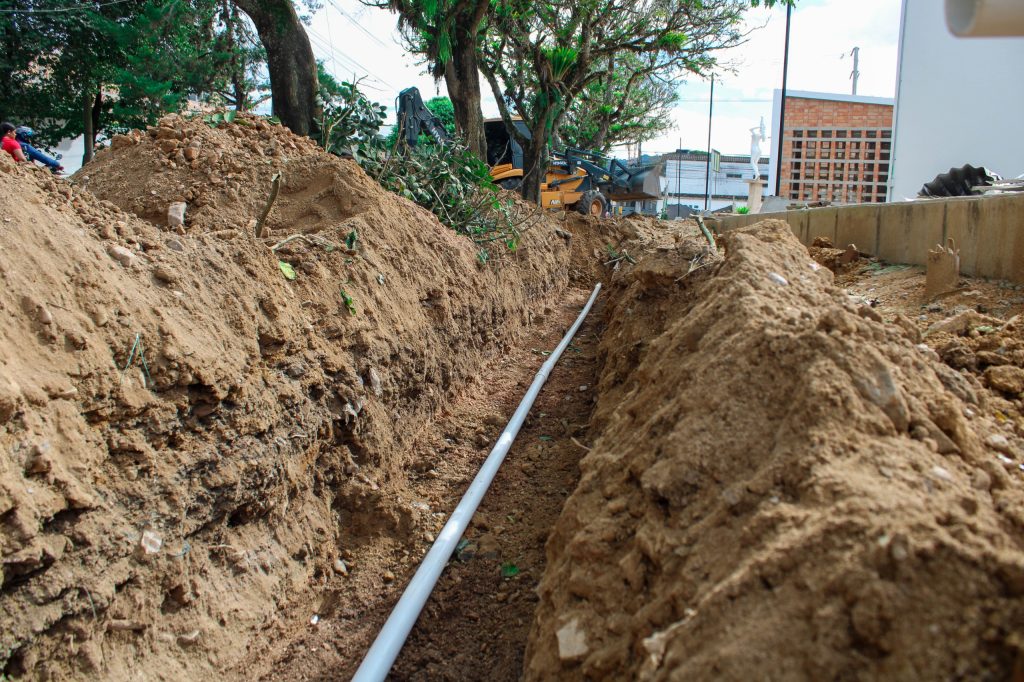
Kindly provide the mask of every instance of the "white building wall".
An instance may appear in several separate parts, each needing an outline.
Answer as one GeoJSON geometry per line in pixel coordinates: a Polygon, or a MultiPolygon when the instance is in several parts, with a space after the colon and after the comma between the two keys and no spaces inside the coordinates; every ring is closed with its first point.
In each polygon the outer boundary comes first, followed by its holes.
{"type": "MultiPolygon", "coordinates": [[[[703,211],[704,207],[706,175],[706,160],[675,160],[668,158],[665,162],[665,174],[662,178],[663,193],[666,199],[661,206],[679,204],[703,211]]],[[[735,204],[745,205],[749,190],[747,181],[753,178],[753,171],[749,163],[742,163],[721,161],[719,173],[712,171],[710,179],[710,192],[712,196],[708,203],[708,210],[712,211],[735,204]],[[716,198],[722,195],[735,198],[716,198]]],[[[759,165],[760,176],[763,181],[768,175],[768,164],[766,160],[759,165]]]]}
{"type": "Polygon", "coordinates": [[[944,3],[939,0],[903,0],[892,161],[889,178],[888,199],[892,202],[915,197],[923,184],[942,172],[967,164],[984,166],[1006,178],[1024,174],[1024,95],[1019,68],[1024,62],[1024,38],[956,38],[947,29],[944,17],[944,3]]]}

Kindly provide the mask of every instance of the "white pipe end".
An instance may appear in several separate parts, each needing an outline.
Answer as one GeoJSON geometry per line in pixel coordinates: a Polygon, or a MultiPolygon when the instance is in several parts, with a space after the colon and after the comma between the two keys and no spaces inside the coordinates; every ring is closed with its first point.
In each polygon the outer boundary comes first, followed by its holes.
{"type": "Polygon", "coordinates": [[[1024,3],[1019,0],[945,0],[945,14],[947,26],[952,33],[959,37],[1001,37],[1024,36],[1024,3]]]}

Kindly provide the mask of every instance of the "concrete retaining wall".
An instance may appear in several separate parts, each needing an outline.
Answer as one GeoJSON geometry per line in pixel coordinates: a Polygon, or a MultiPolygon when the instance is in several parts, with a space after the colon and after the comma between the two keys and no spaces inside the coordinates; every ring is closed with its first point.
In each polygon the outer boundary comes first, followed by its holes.
{"type": "Polygon", "coordinates": [[[891,263],[925,264],[927,251],[949,238],[953,238],[961,254],[961,272],[966,275],[1024,283],[1024,193],[892,203],[806,209],[767,214],[722,216],[708,222],[720,230],[736,229],[769,218],[784,219],[803,244],[810,245],[817,236],[828,237],[838,249],[854,243],[859,250],[891,263]]]}

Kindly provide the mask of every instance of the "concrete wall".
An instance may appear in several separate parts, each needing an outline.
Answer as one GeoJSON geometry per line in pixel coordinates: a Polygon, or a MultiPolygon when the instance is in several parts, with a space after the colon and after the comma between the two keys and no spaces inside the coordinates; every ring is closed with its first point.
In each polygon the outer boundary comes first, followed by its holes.
{"type": "Polygon", "coordinates": [[[954,240],[961,253],[961,272],[966,275],[1024,283],[1024,194],[1004,194],[999,195],[798,210],[769,214],[727,216],[707,221],[720,230],[736,229],[765,219],[774,218],[788,221],[795,235],[807,246],[818,236],[828,237],[838,249],[852,243],[861,251],[887,262],[925,265],[927,251],[949,238],[954,240]]]}
{"type": "Polygon", "coordinates": [[[898,69],[892,166],[890,171],[888,201],[899,201],[916,196],[922,185],[940,173],[967,163],[986,167],[1006,177],[1014,177],[1024,172],[1024,152],[1020,143],[1024,93],[1010,66],[1024,64],[1024,38],[956,38],[949,33],[944,20],[943,3],[938,0],[904,0],[898,69]]]}

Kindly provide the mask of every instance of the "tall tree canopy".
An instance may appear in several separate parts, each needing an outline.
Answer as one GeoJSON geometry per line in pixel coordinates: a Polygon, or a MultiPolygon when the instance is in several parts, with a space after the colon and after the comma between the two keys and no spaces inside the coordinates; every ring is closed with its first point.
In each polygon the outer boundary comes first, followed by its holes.
{"type": "MultiPolygon", "coordinates": [[[[549,4],[532,0],[494,0],[487,38],[482,47],[480,65],[493,92],[509,133],[524,147],[524,194],[534,200],[547,167],[549,143],[578,98],[589,88],[608,76],[609,63],[613,73],[619,72],[614,59],[636,57],[650,74],[675,77],[682,73],[704,74],[715,64],[714,52],[739,44],[743,37],[739,24],[747,3],[737,0],[575,0],[570,3],[549,4]],[[518,114],[528,126],[529,136],[520,133],[513,123],[512,114],[518,114]]],[[[629,80],[631,72],[625,67],[619,77],[629,80]]]]}
{"type": "Polygon", "coordinates": [[[678,99],[679,79],[669,74],[658,73],[656,57],[625,54],[608,56],[604,73],[584,88],[580,95],[567,110],[558,130],[558,136],[563,143],[573,147],[605,153],[612,147],[624,144],[638,144],[654,138],[673,127],[671,111],[678,99]]]}
{"type": "Polygon", "coordinates": [[[0,21],[0,83],[3,87],[2,117],[36,127],[44,144],[53,144],[63,138],[85,135],[85,161],[90,160],[96,136],[150,123],[164,113],[181,110],[191,95],[206,98],[217,94],[243,109],[252,104],[262,50],[254,44],[249,26],[227,0],[127,0],[123,2],[85,5],[78,0],[55,0],[39,10],[25,4],[0,0],[0,21]]]}
{"type": "Polygon", "coordinates": [[[491,0],[361,0],[366,5],[389,9],[397,13],[409,50],[424,56],[435,79],[443,78],[453,105],[456,130],[472,152],[483,158],[485,146],[481,108],[481,89],[479,75],[478,53],[491,0]]]}

